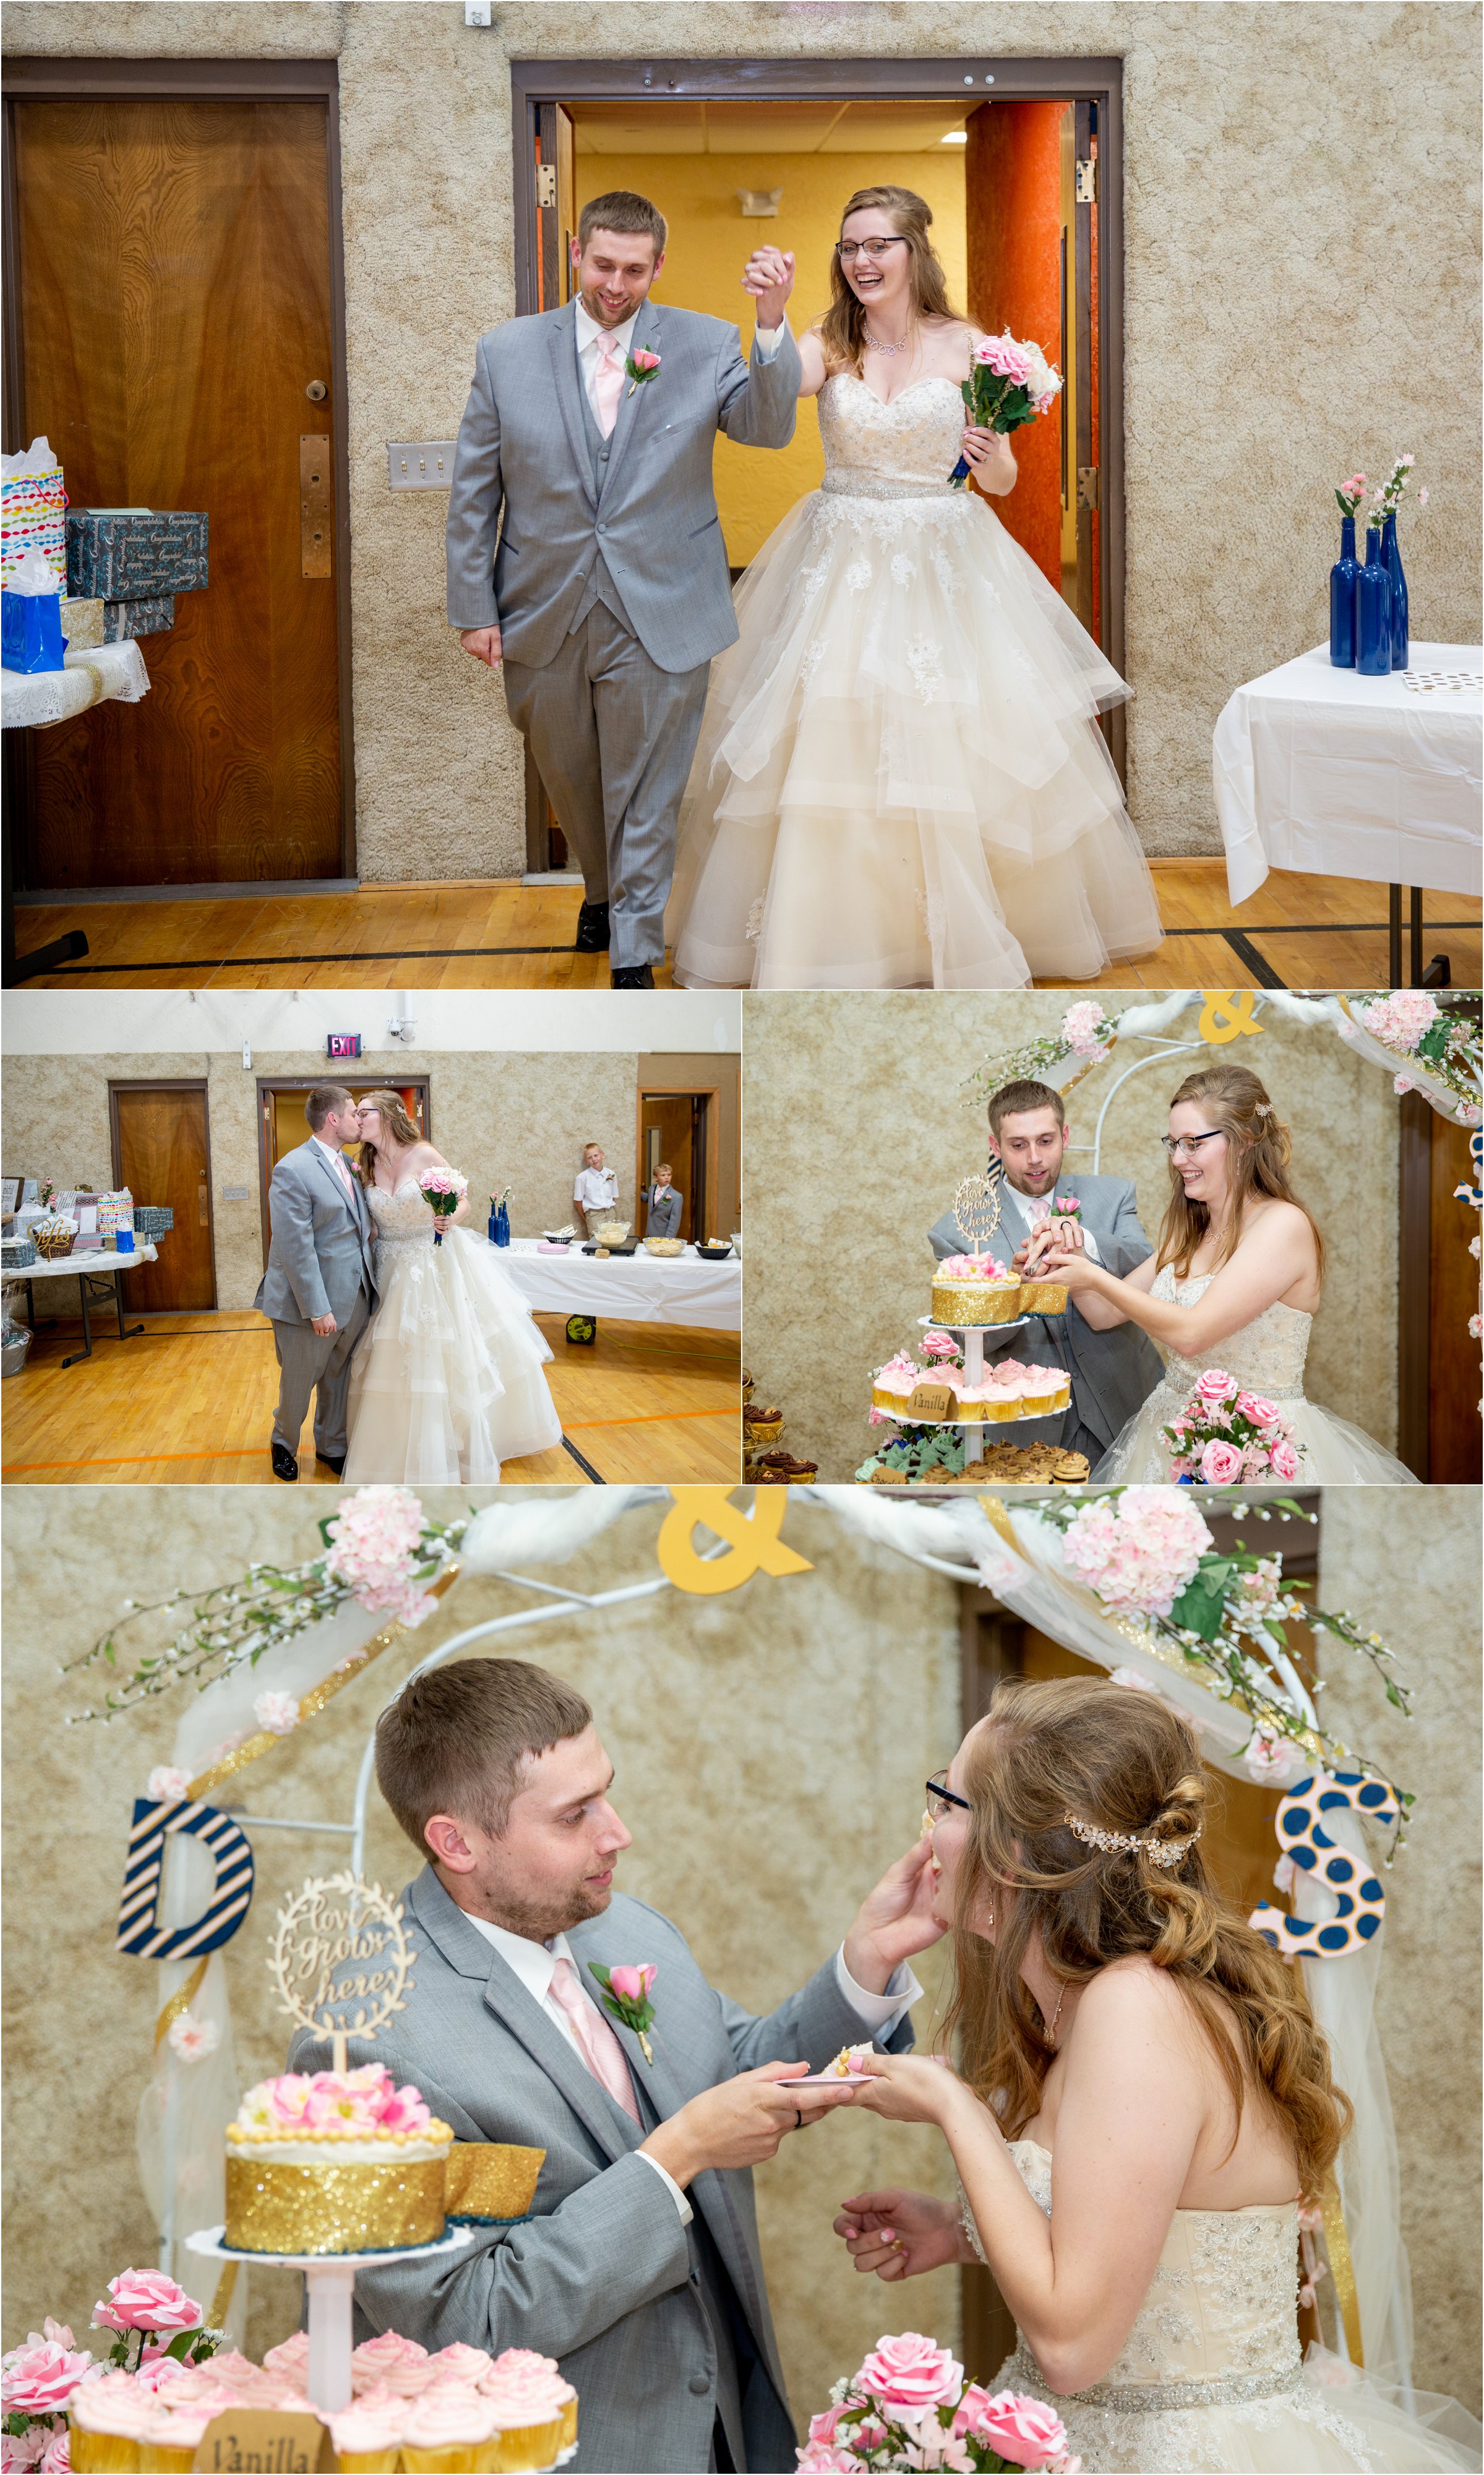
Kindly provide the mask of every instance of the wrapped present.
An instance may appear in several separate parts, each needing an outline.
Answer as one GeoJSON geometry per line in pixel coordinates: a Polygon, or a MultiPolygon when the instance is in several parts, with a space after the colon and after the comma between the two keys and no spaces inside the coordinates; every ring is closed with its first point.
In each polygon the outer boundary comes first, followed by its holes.
{"type": "Polygon", "coordinates": [[[113,1234],[120,1228],[130,1229],[136,1226],[133,1197],[128,1188],[101,1193],[96,1197],[98,1218],[97,1225],[100,1236],[113,1234]]]}
{"type": "Polygon", "coordinates": [[[175,623],[175,599],[172,594],[121,600],[104,600],[101,605],[103,616],[102,642],[109,644],[171,630],[175,623]]]}
{"type": "Polygon", "coordinates": [[[208,516],[205,512],[74,509],[66,516],[66,569],[68,592],[83,598],[100,597],[107,602],[148,600],[206,587],[207,580],[208,516]]]}
{"type": "Polygon", "coordinates": [[[17,558],[0,597],[0,661],[7,670],[23,674],[62,670],[65,649],[60,625],[60,599],[52,573],[39,550],[29,546],[17,558]]]}
{"type": "Polygon", "coordinates": [[[61,602],[61,631],[70,650],[97,649],[105,642],[104,622],[105,605],[102,600],[63,596],[61,602]]]}
{"type": "Polygon", "coordinates": [[[8,586],[16,564],[27,550],[36,550],[47,565],[55,591],[63,589],[66,581],[65,526],[67,502],[61,468],[45,436],[41,436],[22,454],[0,456],[0,583],[8,586]]]}
{"type": "Polygon", "coordinates": [[[37,1261],[36,1245],[28,1236],[0,1239],[0,1270],[19,1271],[27,1268],[37,1261]]]}
{"type": "Polygon", "coordinates": [[[173,1208],[151,1206],[135,1203],[133,1209],[133,1225],[136,1236],[148,1239],[154,1239],[173,1230],[174,1222],[173,1208]]]}

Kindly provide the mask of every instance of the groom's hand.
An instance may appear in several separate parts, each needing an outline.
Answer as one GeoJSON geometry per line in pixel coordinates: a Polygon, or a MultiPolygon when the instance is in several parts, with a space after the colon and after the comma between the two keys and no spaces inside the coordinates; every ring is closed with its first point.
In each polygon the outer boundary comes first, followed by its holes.
{"type": "Polygon", "coordinates": [[[499,664],[502,657],[500,627],[494,625],[460,631],[460,645],[465,651],[493,668],[499,664]]]}
{"type": "Polygon", "coordinates": [[[793,287],[795,271],[794,254],[766,245],[754,251],[749,258],[742,280],[743,288],[757,300],[757,325],[767,330],[775,329],[783,323],[786,305],[793,287]]]}
{"type": "Polygon", "coordinates": [[[888,1870],[863,1903],[842,1947],[845,1965],[853,1979],[866,1992],[883,1995],[898,1966],[939,1941],[944,1930],[932,1912],[937,1879],[932,1867],[932,1842],[925,1836],[888,1870]]]}
{"type": "Polygon", "coordinates": [[[747,2168],[771,2158],[787,2134],[852,2097],[855,2090],[842,2084],[839,2091],[813,2089],[794,2094],[790,2082],[808,2071],[807,2064],[772,2063],[723,2082],[690,2100],[641,2144],[683,2189],[706,2169],[747,2168]]]}
{"type": "Polygon", "coordinates": [[[335,1334],[338,1327],[333,1313],[328,1313],[312,1318],[312,1329],[317,1336],[329,1336],[335,1334]]]}

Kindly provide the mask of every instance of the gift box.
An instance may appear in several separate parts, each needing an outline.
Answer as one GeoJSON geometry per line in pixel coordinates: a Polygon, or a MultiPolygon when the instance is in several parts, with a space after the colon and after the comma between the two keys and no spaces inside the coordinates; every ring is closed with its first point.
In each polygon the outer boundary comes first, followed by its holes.
{"type": "Polygon", "coordinates": [[[24,454],[0,457],[0,583],[8,583],[18,560],[28,549],[36,549],[44,558],[59,591],[65,585],[66,564],[64,542],[66,498],[61,468],[45,437],[39,437],[24,454]]]}
{"type": "Polygon", "coordinates": [[[207,582],[208,516],[203,511],[99,511],[79,508],[66,516],[66,576],[69,594],[111,601],[139,601],[205,588],[207,582]]]}
{"type": "Polygon", "coordinates": [[[0,662],[9,671],[25,674],[63,669],[65,647],[61,628],[59,596],[48,594],[26,594],[6,590],[0,593],[0,662]]]}
{"type": "Polygon", "coordinates": [[[61,629],[70,650],[97,649],[104,643],[104,604],[101,599],[86,599],[63,596],[61,604],[61,629]]]}
{"type": "Polygon", "coordinates": [[[101,643],[109,644],[171,630],[175,623],[175,599],[172,594],[127,600],[106,600],[101,604],[103,618],[101,643]]]}
{"type": "Polygon", "coordinates": [[[174,1222],[173,1209],[169,1207],[156,1207],[134,1204],[133,1213],[133,1224],[135,1235],[143,1238],[154,1239],[173,1230],[174,1222]]]}
{"type": "Polygon", "coordinates": [[[35,1263],[37,1259],[36,1246],[28,1236],[0,1239],[0,1270],[22,1270],[35,1263]]]}

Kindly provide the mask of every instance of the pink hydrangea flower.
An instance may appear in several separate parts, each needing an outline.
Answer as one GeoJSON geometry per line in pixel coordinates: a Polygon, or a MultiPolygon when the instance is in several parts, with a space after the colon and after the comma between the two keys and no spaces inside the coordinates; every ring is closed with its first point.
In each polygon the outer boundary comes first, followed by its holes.
{"type": "Polygon", "coordinates": [[[189,1777],[182,1769],[166,1765],[157,1765],[150,1773],[146,1783],[145,1794],[151,1800],[167,1802],[183,1801],[188,1794],[189,1777]]]}
{"type": "Polygon", "coordinates": [[[1398,990],[1375,998],[1361,1010],[1361,1020],[1366,1030],[1385,1045],[1413,1051],[1439,1013],[1435,999],[1426,991],[1398,990]]]}
{"type": "Polygon", "coordinates": [[[385,1612],[409,1627],[422,1623],[436,1603],[411,1581],[412,1567],[419,1560],[423,1514],[419,1499],[405,1488],[387,1485],[365,1486],[341,1507],[327,1528],[332,1543],[326,1560],[328,1573],[345,1582],[359,1605],[371,1612],[385,1612]]]}
{"type": "Polygon", "coordinates": [[[921,2410],[955,2401],[961,2390],[962,2369],[948,2351],[921,2333],[911,2332],[883,2338],[864,2361],[857,2377],[859,2386],[880,2406],[889,2409],[921,2410]]]}
{"type": "Polygon", "coordinates": [[[1088,1057],[1096,1055],[1107,1043],[1112,1027],[1108,1022],[1102,1005],[1094,1000],[1087,999],[1076,1002],[1066,1010],[1060,1026],[1061,1036],[1076,1056],[1088,1057]]]}
{"type": "Polygon", "coordinates": [[[1196,1506],[1177,1489],[1162,1485],[1128,1487],[1116,1499],[1101,1498],[1081,1507],[1065,1536],[1063,1552],[1067,1564],[1115,1611],[1126,1614],[1158,1613],[1166,1616],[1213,1540],[1196,1506]]]}
{"type": "Polygon", "coordinates": [[[174,2333],[198,2327],[204,2319],[203,2307],[173,2280],[159,2272],[130,2268],[109,2281],[107,2297],[94,2306],[93,2325],[112,2328],[119,2332],[138,2330],[174,2333]]]}

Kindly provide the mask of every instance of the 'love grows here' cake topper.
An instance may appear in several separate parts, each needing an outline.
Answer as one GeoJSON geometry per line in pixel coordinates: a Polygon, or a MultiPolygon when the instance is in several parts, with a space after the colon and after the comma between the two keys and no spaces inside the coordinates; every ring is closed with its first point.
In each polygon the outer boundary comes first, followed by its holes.
{"type": "Polygon", "coordinates": [[[269,1972],[280,1997],[280,2008],[319,2038],[331,2040],[333,2071],[341,2074],[347,2070],[347,2038],[352,2035],[371,2041],[404,2003],[414,1954],[403,1928],[403,1907],[350,1871],[309,1880],[281,1907],[270,1947],[269,1972]]]}
{"type": "Polygon", "coordinates": [[[977,1256],[986,1253],[991,1238],[1001,1222],[1001,1203],[997,1178],[988,1173],[980,1173],[965,1178],[960,1185],[954,1198],[954,1216],[973,1254],[977,1256]]]}

